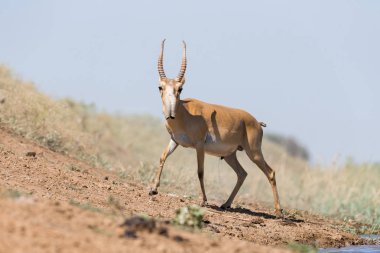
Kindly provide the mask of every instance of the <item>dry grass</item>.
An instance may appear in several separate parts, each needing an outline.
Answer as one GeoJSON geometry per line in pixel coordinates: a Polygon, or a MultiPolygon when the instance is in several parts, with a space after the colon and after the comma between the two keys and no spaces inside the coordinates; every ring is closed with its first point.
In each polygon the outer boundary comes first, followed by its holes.
{"type": "MultiPolygon", "coordinates": [[[[169,138],[161,120],[148,116],[129,116],[111,115],[97,112],[94,107],[67,100],[54,100],[36,90],[32,83],[25,82],[14,76],[6,67],[0,66],[0,124],[16,133],[50,148],[88,162],[95,166],[117,171],[122,176],[148,183],[152,178],[161,153],[168,142],[169,138]]],[[[289,156],[283,148],[265,139],[263,146],[267,161],[276,170],[279,190],[282,202],[285,207],[302,209],[342,217],[352,218],[380,226],[380,166],[372,164],[356,164],[349,162],[343,166],[327,168],[310,167],[305,161],[289,156]]],[[[194,150],[179,148],[168,160],[162,178],[161,191],[197,197],[200,190],[196,173],[196,159],[194,150]]],[[[236,176],[226,163],[217,158],[207,156],[205,170],[205,184],[209,197],[221,203],[226,200],[234,185],[236,176]]],[[[249,161],[244,152],[239,152],[239,159],[249,175],[238,196],[238,200],[242,201],[246,200],[272,203],[272,194],[269,184],[261,171],[249,161]]]]}

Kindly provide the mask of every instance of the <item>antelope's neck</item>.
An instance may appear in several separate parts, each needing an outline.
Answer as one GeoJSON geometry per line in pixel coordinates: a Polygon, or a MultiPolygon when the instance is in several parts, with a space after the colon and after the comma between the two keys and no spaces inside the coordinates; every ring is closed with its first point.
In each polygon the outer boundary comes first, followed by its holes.
{"type": "Polygon", "coordinates": [[[176,115],[175,119],[170,119],[166,120],[166,127],[172,139],[173,140],[178,144],[184,147],[191,147],[193,146],[193,142],[192,133],[187,131],[186,130],[186,123],[189,124],[189,119],[186,119],[186,109],[183,105],[182,103],[179,103],[176,113],[176,115]]]}
{"type": "Polygon", "coordinates": [[[166,122],[166,126],[169,133],[172,134],[185,131],[184,130],[184,125],[185,119],[184,120],[185,113],[183,112],[187,109],[183,107],[182,101],[179,102],[177,110],[176,112],[176,116],[175,119],[167,119],[166,122]]]}

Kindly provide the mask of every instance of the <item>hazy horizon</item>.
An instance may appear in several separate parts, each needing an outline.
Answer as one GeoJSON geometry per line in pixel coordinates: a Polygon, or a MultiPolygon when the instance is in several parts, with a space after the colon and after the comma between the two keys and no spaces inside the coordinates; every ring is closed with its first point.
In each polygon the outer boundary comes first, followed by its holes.
{"type": "Polygon", "coordinates": [[[75,1],[56,2],[50,1],[18,1],[2,0],[0,4],[0,26],[2,33],[0,44],[0,63],[7,65],[23,79],[33,81],[40,90],[55,97],[70,97],[83,102],[96,104],[100,109],[110,112],[131,113],[147,113],[161,118],[161,103],[157,87],[158,75],[156,66],[161,40],[167,38],[164,65],[167,76],[176,77],[181,61],[181,41],[186,40],[188,47],[188,65],[183,97],[192,97],[208,102],[244,109],[268,124],[267,131],[294,137],[307,147],[315,162],[327,162],[352,156],[356,161],[380,162],[380,100],[376,97],[380,92],[380,14],[380,2],[370,1],[238,1],[233,4],[226,1],[195,1],[189,2],[149,1],[130,2],[120,1],[75,1]]]}

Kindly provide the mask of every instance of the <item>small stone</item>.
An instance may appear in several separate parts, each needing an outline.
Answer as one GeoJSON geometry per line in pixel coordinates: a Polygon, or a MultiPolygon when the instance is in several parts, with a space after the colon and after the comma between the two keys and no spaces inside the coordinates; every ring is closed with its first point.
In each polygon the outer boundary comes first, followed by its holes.
{"type": "Polygon", "coordinates": [[[36,152],[32,151],[30,151],[26,153],[26,156],[31,157],[36,157],[36,152]]]}
{"type": "Polygon", "coordinates": [[[181,236],[177,235],[173,237],[173,240],[179,242],[183,242],[185,239],[181,236]]]}
{"type": "Polygon", "coordinates": [[[168,229],[164,227],[160,227],[158,230],[158,234],[161,235],[166,236],[167,238],[168,234],[168,229]]]}

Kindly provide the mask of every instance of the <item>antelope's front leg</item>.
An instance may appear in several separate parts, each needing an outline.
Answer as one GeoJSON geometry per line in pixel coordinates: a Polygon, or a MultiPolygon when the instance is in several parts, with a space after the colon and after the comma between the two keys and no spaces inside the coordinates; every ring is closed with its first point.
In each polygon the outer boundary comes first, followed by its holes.
{"type": "Polygon", "coordinates": [[[198,173],[198,177],[199,179],[203,197],[202,206],[206,206],[207,204],[207,199],[205,191],[204,182],[204,155],[205,157],[204,148],[202,144],[201,146],[200,146],[196,148],[197,156],[198,173]]]}
{"type": "Polygon", "coordinates": [[[158,193],[157,189],[160,184],[160,179],[165,162],[168,156],[174,152],[178,145],[176,142],[171,139],[168,145],[162,154],[160,158],[160,163],[159,167],[156,172],[156,176],[155,177],[149,193],[149,195],[153,195],[158,194],[158,193]]]}

